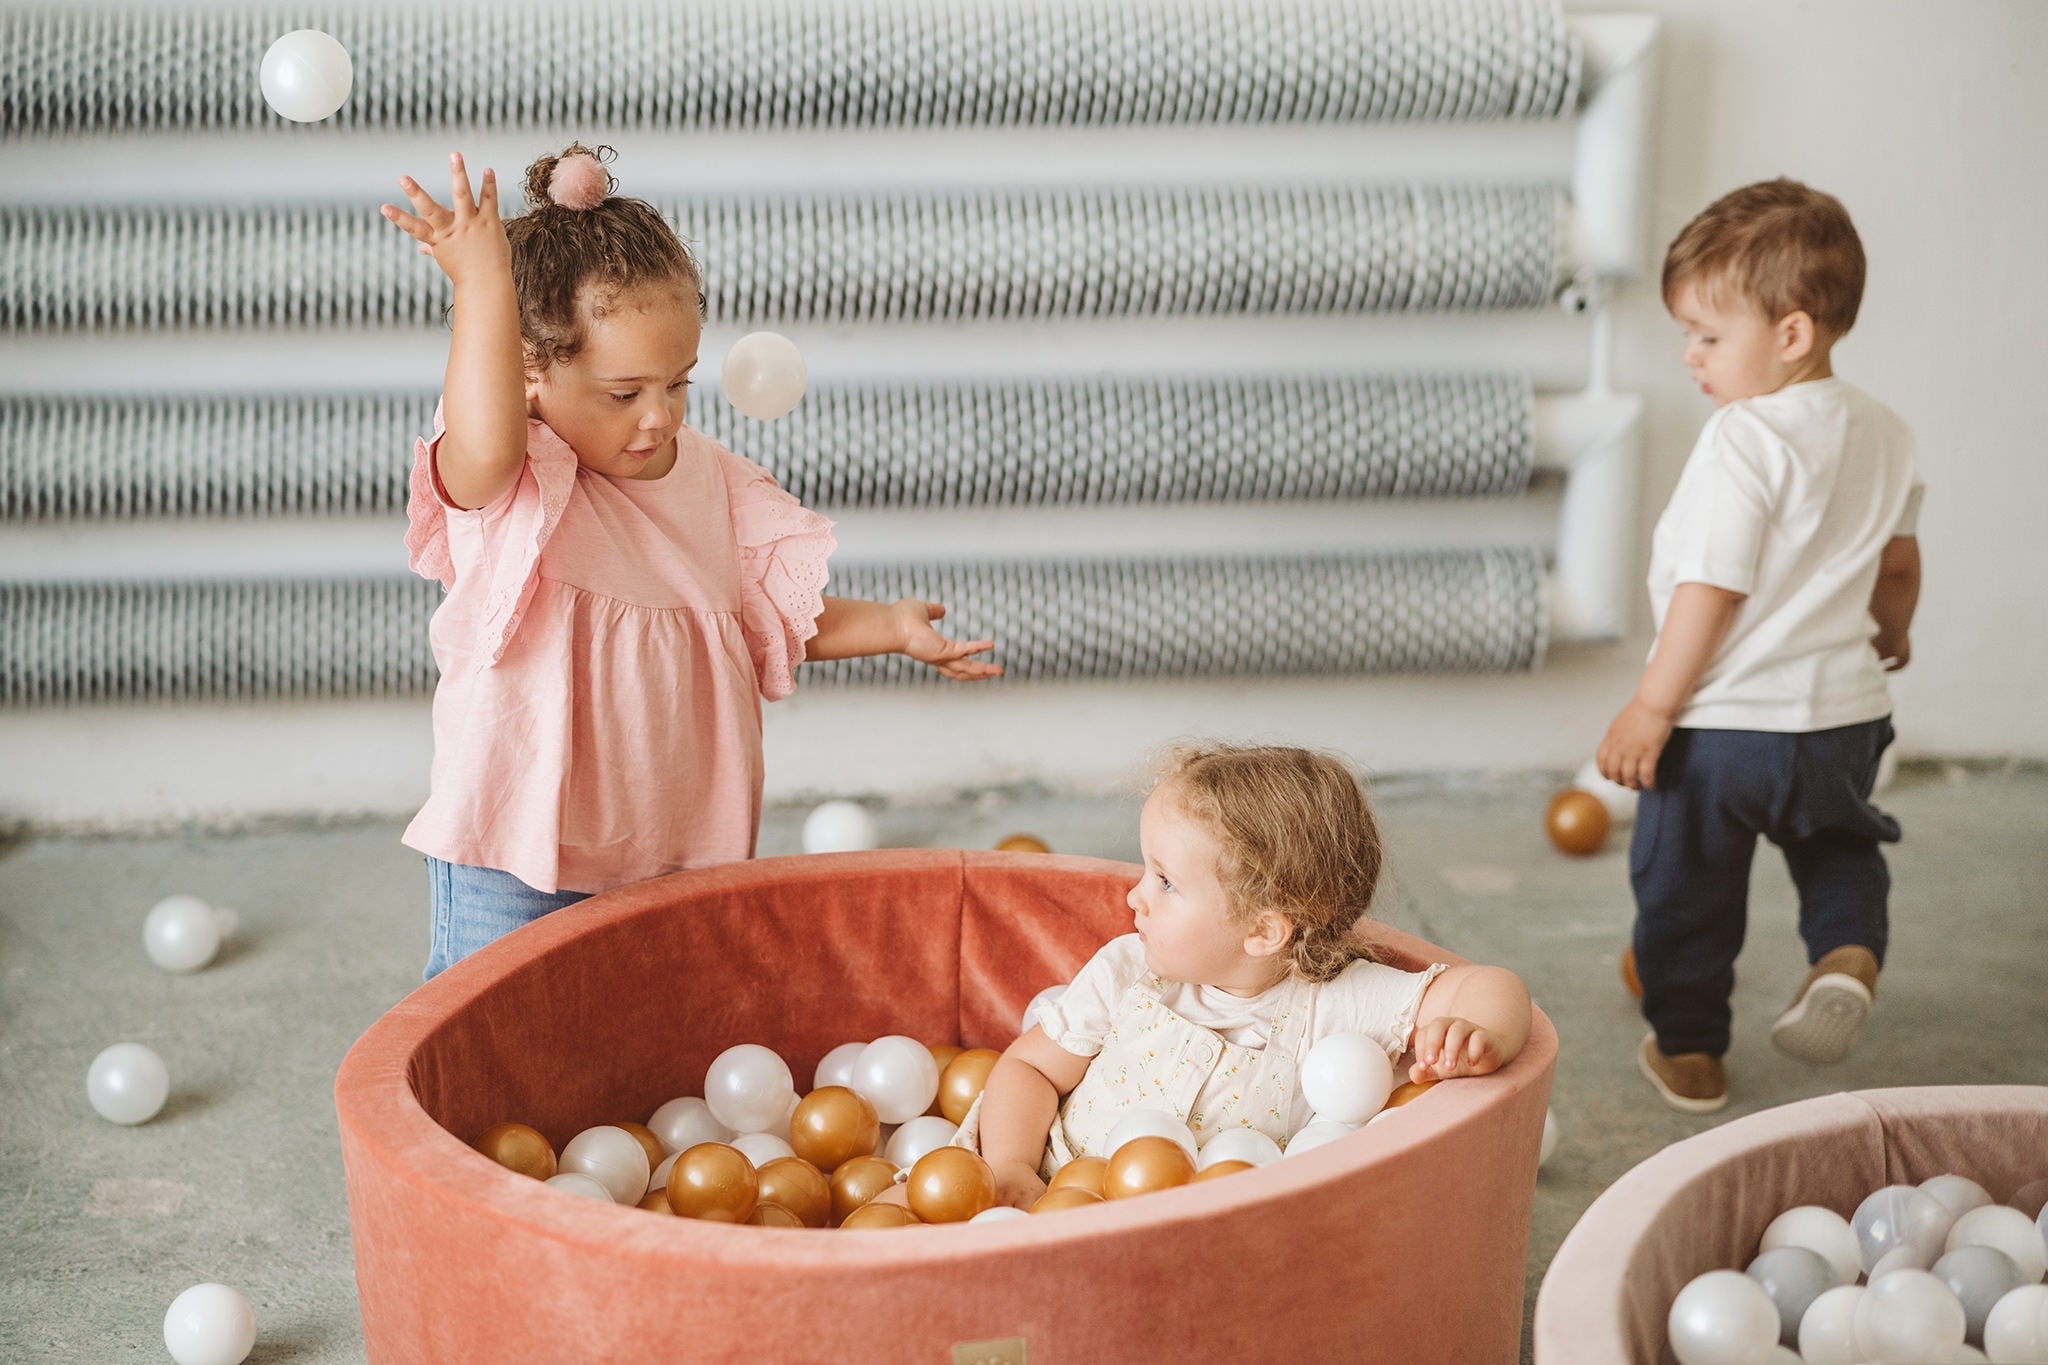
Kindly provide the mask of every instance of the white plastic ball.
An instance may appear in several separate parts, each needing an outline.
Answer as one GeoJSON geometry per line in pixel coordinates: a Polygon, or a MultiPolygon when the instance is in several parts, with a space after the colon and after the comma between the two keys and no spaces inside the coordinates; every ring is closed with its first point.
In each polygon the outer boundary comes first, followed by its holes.
{"type": "Polygon", "coordinates": [[[692,1096],[674,1098],[660,1106],[649,1119],[647,1125],[661,1143],[666,1152],[674,1153],[705,1142],[727,1143],[734,1133],[713,1114],[704,1099],[692,1096]]]}
{"type": "Polygon", "coordinates": [[[645,1149],[634,1135],[615,1125],[599,1125],[580,1131],[565,1144],[558,1158],[558,1171],[587,1175],[602,1184],[613,1203],[635,1204],[645,1194],[650,1176],[650,1166],[645,1149]]]}
{"type": "Polygon", "coordinates": [[[607,1186],[592,1176],[578,1172],[559,1172],[544,1183],[577,1196],[607,1203],[615,1203],[607,1186]]]}
{"type": "Polygon", "coordinates": [[[1639,798],[1637,792],[1602,776],[1595,761],[1589,761],[1579,771],[1572,783],[1573,787],[1595,796],[1607,810],[1611,827],[1618,829],[1633,824],[1639,798]]]}
{"type": "Polygon", "coordinates": [[[1329,1119],[1318,1119],[1306,1125],[1290,1137],[1284,1149],[1284,1155],[1291,1156],[1309,1151],[1359,1130],[1360,1126],[1329,1119]]]}
{"type": "Polygon", "coordinates": [[[1812,1204],[1789,1209],[1778,1215],[1764,1230],[1759,1251],[1768,1251],[1787,1246],[1799,1246],[1815,1251],[1828,1261],[1839,1285],[1855,1285],[1862,1269],[1857,1239],[1848,1221],[1832,1210],[1812,1204]]]}
{"type": "Polygon", "coordinates": [[[1871,1360],[1889,1365],[1914,1365],[1919,1362],[1948,1361],[1965,1340],[1966,1320],[1964,1309],[1945,1283],[1924,1269],[1900,1269],[1868,1285],[1855,1310],[1856,1339],[1871,1360]]]}
{"type": "Polygon", "coordinates": [[[1545,1118],[1540,1141],[1539,1154],[1539,1169],[1547,1163],[1555,1151],[1558,1139],[1558,1128],[1553,1109],[1546,1108],[1545,1118]]]}
{"type": "Polygon", "coordinates": [[[1300,1065],[1299,1091],[1319,1119],[1360,1125],[1382,1109],[1394,1086],[1393,1068],[1383,1048],[1376,1041],[1361,1033],[1334,1033],[1315,1042],[1300,1065]]]}
{"type": "Polygon", "coordinates": [[[1028,1031],[1039,1022],[1044,1010],[1060,998],[1066,989],[1066,984],[1060,983],[1046,988],[1038,992],[1027,1004],[1021,1018],[1020,1034],[1028,1031]]]}
{"type": "Polygon", "coordinates": [[[926,1113],[938,1093],[939,1067],[929,1048],[919,1041],[904,1035],[887,1035],[867,1044],[854,1060],[851,1088],[870,1101],[882,1122],[901,1124],[926,1113]]]}
{"type": "Polygon", "coordinates": [[[1953,1216],[1959,1217],[1971,1210],[1994,1202],[1988,1191],[1980,1184],[1962,1175],[1950,1173],[1938,1175],[1922,1182],[1919,1187],[1943,1204],[1953,1216]]]}
{"type": "Polygon", "coordinates": [[[1010,1205],[995,1205],[970,1217],[967,1222],[999,1222],[1029,1217],[1028,1211],[1010,1205]]]}
{"type": "Polygon", "coordinates": [[[326,32],[300,28],[277,38],[265,52],[259,71],[259,84],[263,97],[273,110],[288,120],[305,123],[321,121],[333,115],[347,101],[352,83],[352,61],[342,44],[326,32]]]}
{"type": "MultiPolygon", "coordinates": [[[[672,1150],[651,1172],[646,1189],[643,1194],[666,1188],[668,1176],[681,1152],[672,1150]]],[[[722,1139],[707,1139],[707,1141],[725,1141],[722,1139]]]]}
{"type": "Polygon", "coordinates": [[[743,335],[728,351],[721,370],[721,385],[730,403],[745,416],[764,421],[779,419],[795,408],[805,392],[808,378],[807,366],[799,349],[787,338],[775,332],[759,331],[743,335]]]}
{"type": "Polygon", "coordinates": [[[1965,1212],[1952,1226],[1945,1241],[1945,1251],[1952,1252],[1966,1246],[1988,1246],[2004,1252],[2019,1270],[2022,1284],[2040,1283],[2048,1270],[2048,1248],[2036,1223],[2019,1210],[2000,1205],[1988,1205],[1965,1212]]]}
{"type": "Polygon", "coordinates": [[[921,1157],[950,1143],[957,1132],[957,1126],[941,1115],[920,1115],[905,1122],[890,1135],[883,1149],[884,1157],[902,1171],[908,1171],[921,1157]]]}
{"type": "Polygon", "coordinates": [[[1920,1267],[1928,1266],[1940,1254],[1942,1243],[1952,1219],[1943,1203],[1914,1186],[1901,1184],[1883,1187],[1862,1200],[1849,1222],[1857,1237],[1861,1262],[1866,1271],[1873,1269],[1881,1258],[1896,1247],[1911,1246],[1920,1267]]]}
{"type": "Polygon", "coordinates": [[[1836,1286],[1833,1268],[1819,1253],[1803,1247],[1783,1247],[1760,1253],[1744,1272],[1766,1290],[1780,1314],[1780,1342],[1788,1345],[1796,1341],[1799,1327],[1806,1312],[1820,1295],[1836,1286]]]}
{"type": "Polygon", "coordinates": [[[202,1283],[188,1288],[175,1297],[166,1314],[163,1329],[165,1347],[177,1365],[238,1365],[249,1355],[255,1343],[256,1323],[253,1310],[245,1297],[232,1287],[217,1283],[202,1283]]]}
{"type": "Polygon", "coordinates": [[[1780,1343],[1766,1359],[1765,1365],[1803,1365],[1801,1358],[1796,1351],[1780,1343]]]}
{"type": "Polygon", "coordinates": [[[2048,1360],[2048,1285],[2026,1285],[2011,1291],[1996,1303],[1986,1318],[1983,1339],[1984,1353],[1994,1365],[2035,1365],[2048,1360]]]}
{"type": "Polygon", "coordinates": [[[813,1090],[835,1085],[850,1088],[855,1060],[867,1045],[865,1041],[842,1043],[826,1053],[819,1063],[814,1073],[813,1090]]]}
{"type": "Polygon", "coordinates": [[[1964,1308],[1966,1320],[1966,1341],[1981,1342],[1989,1312],[2006,1295],[2023,1283],[2019,1269],[2008,1255],[1992,1246],[1974,1245],[1948,1251],[1932,1266],[1932,1273],[1946,1284],[1964,1308]]]}
{"type": "Polygon", "coordinates": [[[762,1131],[777,1137],[786,1143],[791,1139],[794,1113],[801,1101],[801,1097],[792,1092],[788,1108],[780,1119],[762,1131]]]}
{"type": "Polygon", "coordinates": [[[143,932],[145,951],[152,962],[163,971],[182,974],[195,971],[209,963],[217,954],[223,935],[222,915],[204,901],[192,895],[178,894],[160,900],[146,915],[143,932]]]}
{"type": "Polygon", "coordinates": [[[1769,1295],[1756,1281],[1738,1271],[1725,1269],[1707,1272],[1690,1281],[1675,1298],[1667,1317],[1668,1342],[1681,1365],[1766,1365],[1779,1340],[1780,1316],[1769,1295]]]}
{"type": "Polygon", "coordinates": [[[1112,1127],[1100,1155],[1110,1157],[1127,1142],[1143,1136],[1157,1136],[1170,1138],[1183,1148],[1191,1159],[1199,1160],[1198,1145],[1190,1127],[1170,1111],[1147,1107],[1130,1109],[1112,1127]]]}
{"type": "Polygon", "coordinates": [[[704,1098],[714,1118],[735,1133],[763,1131],[787,1113],[790,1097],[794,1092],[793,1079],[785,1061],[769,1048],[756,1044],[741,1044],[727,1049],[715,1058],[708,1069],[704,1085],[704,1098]]]}
{"type": "Polygon", "coordinates": [[[1910,1243],[1894,1247],[1881,1255],[1865,1274],[1866,1287],[1896,1271],[1907,1269],[1927,1269],[1932,1263],[1924,1243],[1910,1243]]]}
{"type": "Polygon", "coordinates": [[[1264,1132],[1248,1127],[1238,1127],[1220,1130],[1202,1144],[1197,1159],[1198,1171],[1224,1161],[1244,1161],[1256,1166],[1261,1166],[1281,1158],[1281,1146],[1264,1132]]]}
{"type": "Polygon", "coordinates": [[[757,1169],[770,1161],[795,1155],[794,1148],[787,1140],[769,1132],[739,1133],[728,1144],[743,1153],[757,1169]]]}
{"type": "Polygon", "coordinates": [[[169,1093],[168,1069],[159,1055],[144,1044],[125,1042],[112,1045],[100,1052],[88,1067],[87,1094],[92,1107],[104,1118],[117,1124],[134,1125],[148,1121],[160,1111],[169,1093]]]}
{"type": "Polygon", "coordinates": [[[1860,1365],[1868,1359],[1856,1338],[1855,1327],[1856,1309],[1866,1289],[1852,1283],[1825,1291],[1810,1307],[1800,1323],[1797,1348],[1806,1365],[1860,1365]]]}
{"type": "Polygon", "coordinates": [[[809,813],[802,828],[801,843],[804,852],[814,854],[873,850],[879,846],[879,829],[873,816],[863,807],[852,801],[834,800],[822,803],[809,813]]]}
{"type": "Polygon", "coordinates": [[[1987,1365],[1989,1358],[1980,1349],[1966,1342],[1951,1359],[1949,1365],[1987,1365]]]}

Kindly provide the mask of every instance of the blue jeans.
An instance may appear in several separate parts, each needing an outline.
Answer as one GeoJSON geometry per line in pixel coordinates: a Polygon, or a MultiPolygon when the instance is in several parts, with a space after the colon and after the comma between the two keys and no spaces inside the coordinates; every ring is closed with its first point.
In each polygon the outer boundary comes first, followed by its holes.
{"type": "Polygon", "coordinates": [[[422,979],[429,980],[451,965],[494,940],[557,909],[588,898],[588,893],[569,891],[539,892],[505,871],[450,863],[429,856],[431,951],[422,979]]]}
{"type": "Polygon", "coordinates": [[[1631,878],[1637,906],[1633,943],[1646,1017],[1666,1055],[1701,1051],[1719,1057],[1728,1050],[1735,963],[1744,940],[1752,859],[1759,836],[1780,846],[1798,892],[1800,930],[1810,964],[1838,946],[1863,945],[1882,963],[1887,949],[1889,876],[1880,845],[1900,839],[1898,822],[1870,802],[1879,758],[1894,736],[1888,718],[1818,732],[1786,733],[1678,728],[1674,730],[1657,763],[1655,787],[1641,793],[1631,849],[1631,878]]]}

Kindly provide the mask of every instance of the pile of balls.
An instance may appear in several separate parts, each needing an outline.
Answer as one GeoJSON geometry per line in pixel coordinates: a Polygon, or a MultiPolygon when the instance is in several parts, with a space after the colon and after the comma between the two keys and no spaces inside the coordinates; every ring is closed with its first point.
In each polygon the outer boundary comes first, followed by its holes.
{"type": "Polygon", "coordinates": [[[2001,1206],[1977,1181],[1945,1173],[1918,1185],[1887,1185],[1866,1197],[1848,1218],[1821,1206],[1797,1206],[1778,1215],[1763,1232],[1758,1254],[1745,1271],[1715,1270],[1691,1280],[1672,1303],[1667,1324],[1671,1350],[1682,1365],[1881,1365],[1893,1362],[1990,1362],[1995,1365],[2048,1363],[2048,1179],[2025,1185],[2001,1206]]]}
{"type": "MultiPolygon", "coordinates": [[[[1028,1211],[997,1204],[995,1173],[977,1153],[951,1143],[1000,1057],[991,1049],[925,1044],[902,1034],[836,1047],[817,1065],[811,1090],[799,1096],[785,1059],[760,1044],[738,1044],[718,1054],[707,1071],[703,1095],[672,1098],[646,1119],[588,1127],[556,1152],[542,1132],[522,1122],[496,1123],[477,1138],[475,1148],[499,1164],[576,1195],[706,1221],[789,1228],[881,1228],[1023,1217],[1028,1211]],[[877,1197],[903,1184],[903,1203],[877,1197]]],[[[1118,1121],[1101,1153],[1064,1164],[1028,1213],[1052,1212],[1162,1190],[1243,1171],[1282,1157],[1282,1145],[1252,1128],[1224,1129],[1201,1142],[1178,1115],[1141,1107],[1118,1121]]],[[[1434,1082],[1394,1085],[1391,1064],[1377,1043],[1361,1034],[1339,1034],[1320,1040],[1305,1058],[1299,1083],[1316,1116],[1285,1145],[1285,1155],[1307,1151],[1355,1131],[1423,1094],[1434,1082]]],[[[1033,1000],[1034,1012],[1057,988],[1033,1000]]]]}

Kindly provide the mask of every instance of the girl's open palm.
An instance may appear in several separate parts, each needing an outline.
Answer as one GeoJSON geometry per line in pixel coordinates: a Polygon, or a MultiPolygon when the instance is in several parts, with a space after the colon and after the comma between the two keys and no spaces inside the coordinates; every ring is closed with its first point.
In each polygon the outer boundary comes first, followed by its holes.
{"type": "Polygon", "coordinates": [[[443,207],[411,177],[401,177],[400,184],[415,212],[408,213],[389,204],[381,206],[380,213],[417,241],[422,254],[431,255],[448,276],[458,284],[490,272],[510,270],[510,248],[498,209],[495,171],[485,169],[478,194],[473,199],[467,170],[460,153],[450,154],[451,207],[443,207]]]}
{"type": "Polygon", "coordinates": [[[1000,676],[1002,667],[988,660],[971,657],[993,649],[993,640],[955,641],[941,635],[929,622],[943,618],[947,609],[941,604],[906,598],[895,603],[896,610],[904,615],[905,643],[903,653],[935,668],[948,678],[965,681],[1000,676]]]}

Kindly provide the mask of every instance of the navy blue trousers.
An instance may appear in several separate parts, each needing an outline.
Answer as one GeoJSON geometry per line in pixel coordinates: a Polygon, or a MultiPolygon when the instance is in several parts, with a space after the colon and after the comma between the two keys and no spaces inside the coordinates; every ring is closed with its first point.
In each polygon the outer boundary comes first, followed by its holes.
{"type": "Polygon", "coordinates": [[[1870,802],[1880,756],[1894,736],[1887,718],[1809,734],[1676,728],[1659,759],[1654,788],[1641,793],[1630,852],[1630,870],[1637,908],[1633,943],[1645,1014],[1663,1052],[1725,1054],[1729,1046],[1734,964],[1744,941],[1751,868],[1759,835],[1782,849],[1799,897],[1799,926],[1810,964],[1837,946],[1860,945],[1885,959],[1890,878],[1879,845],[1900,838],[1898,822],[1870,802]]]}

